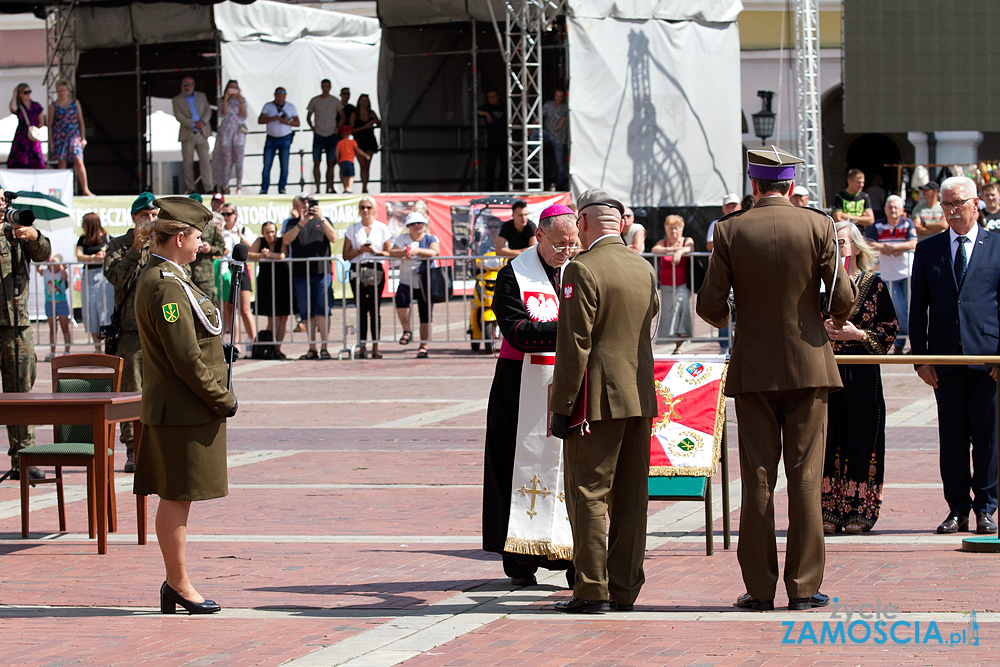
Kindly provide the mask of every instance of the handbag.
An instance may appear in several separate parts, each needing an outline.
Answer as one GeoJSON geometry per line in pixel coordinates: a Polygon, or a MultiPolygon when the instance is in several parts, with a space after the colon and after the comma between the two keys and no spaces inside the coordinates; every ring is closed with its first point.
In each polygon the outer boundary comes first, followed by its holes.
{"type": "Polygon", "coordinates": [[[378,265],[374,263],[365,263],[360,265],[359,264],[357,275],[361,285],[374,287],[379,283],[379,276],[378,265]]]}
{"type": "Polygon", "coordinates": [[[430,297],[430,303],[441,303],[447,301],[448,289],[448,279],[446,268],[442,266],[430,268],[429,271],[420,271],[421,290],[430,297]]]}
{"type": "Polygon", "coordinates": [[[245,121],[240,121],[237,126],[237,132],[241,134],[249,134],[249,129],[245,121]]]}
{"type": "Polygon", "coordinates": [[[48,140],[48,134],[47,127],[38,127],[31,124],[25,111],[24,106],[19,104],[18,106],[27,127],[27,135],[30,141],[35,142],[44,142],[48,140]]]}

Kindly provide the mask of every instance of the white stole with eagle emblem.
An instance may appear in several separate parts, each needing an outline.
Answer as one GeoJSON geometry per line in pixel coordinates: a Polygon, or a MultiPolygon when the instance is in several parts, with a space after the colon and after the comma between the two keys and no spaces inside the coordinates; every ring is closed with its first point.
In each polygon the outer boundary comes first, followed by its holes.
{"type": "MultiPolygon", "coordinates": [[[[564,476],[561,440],[547,436],[548,388],[552,381],[554,353],[526,353],[523,360],[511,495],[511,507],[505,548],[507,552],[546,556],[550,559],[573,559],[572,534],[567,514],[564,489],[564,476]]],[[[528,248],[511,262],[522,300],[532,322],[557,321],[559,304],[557,294],[542,265],[536,245],[528,248]]]]}

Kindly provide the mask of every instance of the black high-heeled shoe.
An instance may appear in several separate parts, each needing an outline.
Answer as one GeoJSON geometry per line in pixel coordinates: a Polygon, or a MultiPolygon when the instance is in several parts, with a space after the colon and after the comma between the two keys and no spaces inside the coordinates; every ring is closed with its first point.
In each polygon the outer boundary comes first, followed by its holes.
{"type": "Polygon", "coordinates": [[[219,612],[222,607],[214,601],[210,600],[206,600],[200,603],[189,601],[183,597],[173,589],[164,581],[160,590],[160,601],[161,613],[166,614],[172,614],[176,612],[176,605],[180,605],[183,608],[190,614],[207,614],[219,612]]]}

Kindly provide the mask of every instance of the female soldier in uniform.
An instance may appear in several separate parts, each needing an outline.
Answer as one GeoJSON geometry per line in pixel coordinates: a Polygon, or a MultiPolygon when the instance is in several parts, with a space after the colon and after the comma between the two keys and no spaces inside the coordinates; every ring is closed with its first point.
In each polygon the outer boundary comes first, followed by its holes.
{"type": "Polygon", "coordinates": [[[151,256],[138,281],[135,298],[136,316],[143,354],[142,442],[137,454],[134,493],[160,496],[155,525],[167,577],[160,590],[161,613],[174,613],[178,604],[192,614],[218,612],[220,605],[199,595],[189,579],[185,566],[186,526],[191,502],[227,496],[226,419],[236,413],[236,399],[226,387],[226,368],[220,336],[222,327],[221,314],[211,299],[197,287],[181,266],[194,261],[205,224],[212,220],[211,211],[187,197],[166,197],[153,203],[161,209],[151,237],[151,256]]]}

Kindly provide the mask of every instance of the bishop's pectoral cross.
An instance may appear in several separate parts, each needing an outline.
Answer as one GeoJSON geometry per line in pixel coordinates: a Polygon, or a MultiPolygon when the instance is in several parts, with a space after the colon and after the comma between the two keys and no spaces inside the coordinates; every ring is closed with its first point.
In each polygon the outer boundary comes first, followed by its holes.
{"type": "Polygon", "coordinates": [[[538,488],[542,483],[536,473],[529,482],[532,484],[531,489],[524,485],[516,491],[521,493],[523,497],[531,495],[531,504],[530,508],[527,512],[530,518],[534,518],[537,514],[535,510],[535,504],[538,496],[546,497],[553,494],[546,487],[538,488]]]}

